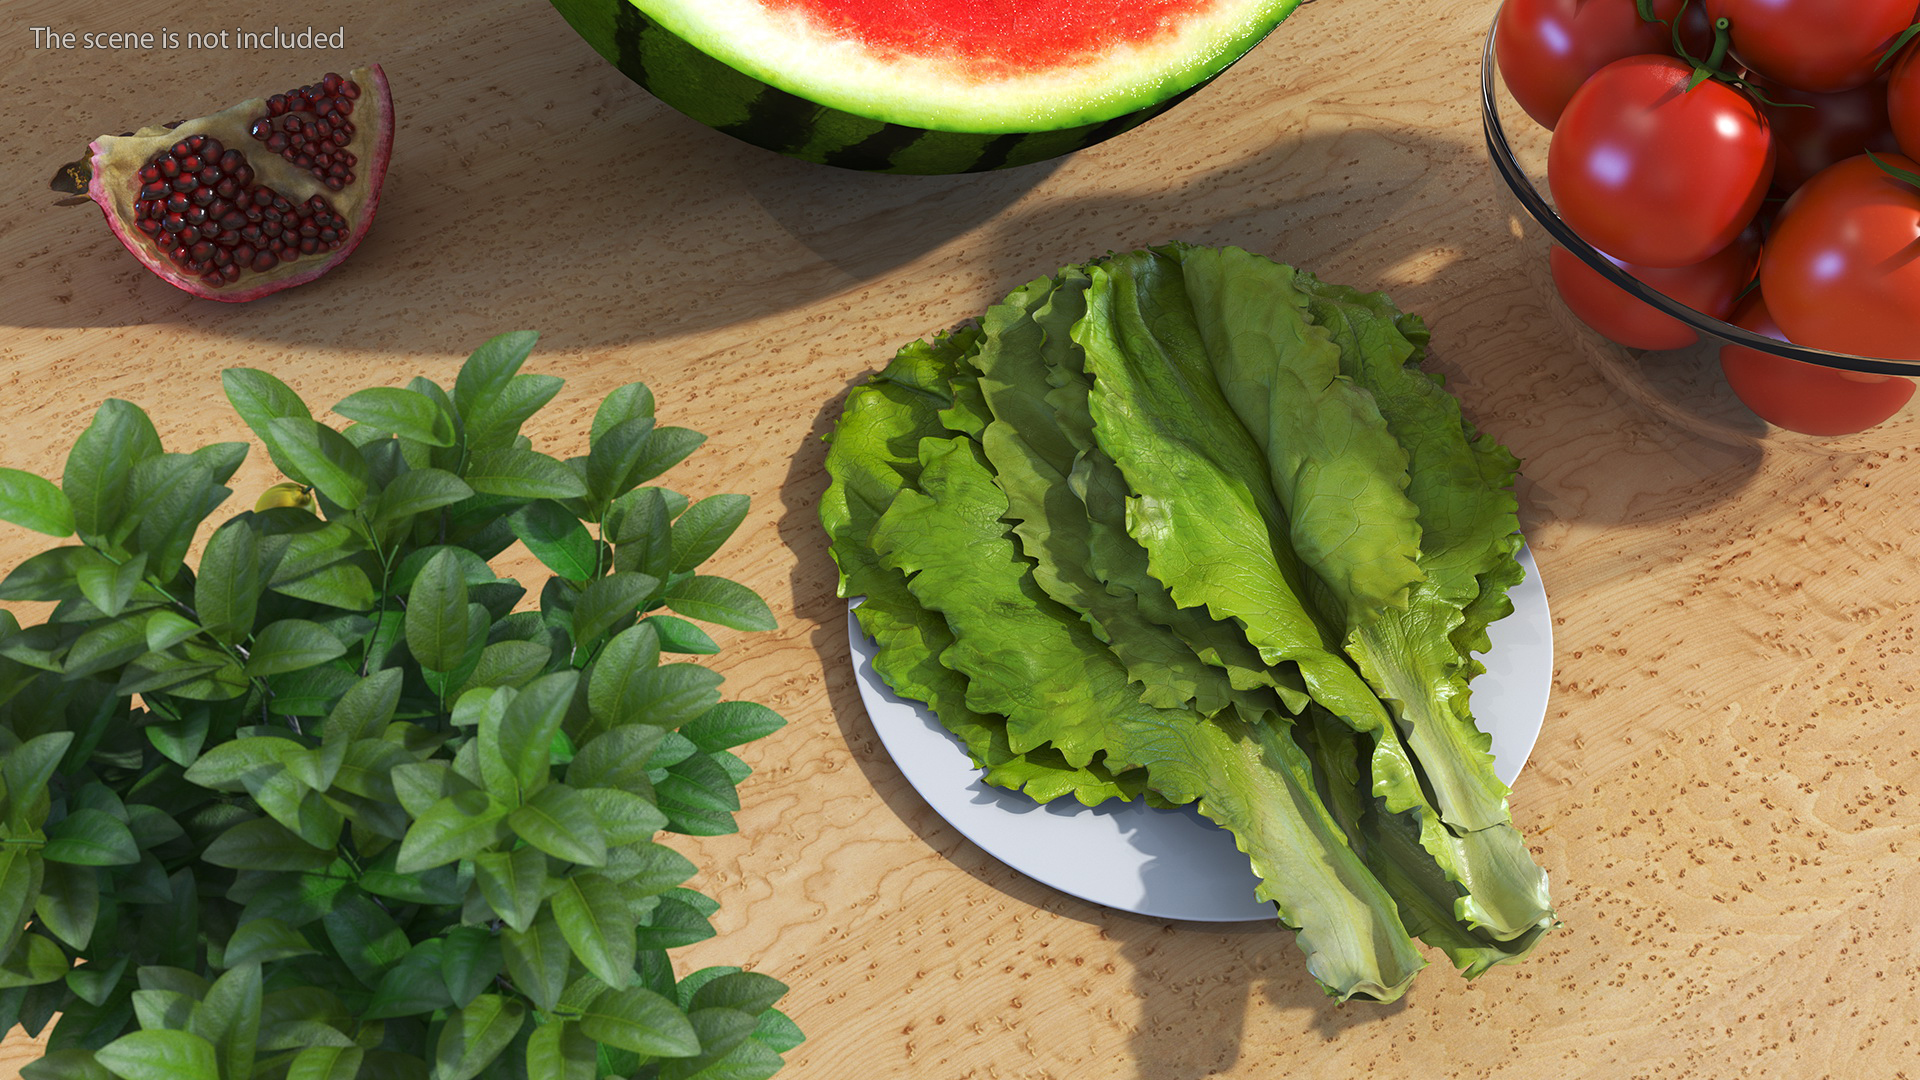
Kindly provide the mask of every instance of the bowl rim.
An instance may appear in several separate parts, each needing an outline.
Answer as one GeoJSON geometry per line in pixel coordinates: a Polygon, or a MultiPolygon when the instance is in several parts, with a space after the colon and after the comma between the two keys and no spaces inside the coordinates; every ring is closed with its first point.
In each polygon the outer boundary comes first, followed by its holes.
{"type": "Polygon", "coordinates": [[[1658,291],[1621,269],[1571,229],[1534,185],[1518,162],[1502,124],[1496,86],[1497,58],[1495,44],[1499,16],[1498,9],[1483,46],[1480,79],[1482,121],[1488,154],[1495,172],[1530,215],[1560,244],[1599,274],[1634,297],[1683,322],[1692,329],[1730,343],[1775,356],[1821,366],[1871,374],[1920,376],[1920,360],[1867,357],[1784,342],[1708,316],[1658,291]]]}

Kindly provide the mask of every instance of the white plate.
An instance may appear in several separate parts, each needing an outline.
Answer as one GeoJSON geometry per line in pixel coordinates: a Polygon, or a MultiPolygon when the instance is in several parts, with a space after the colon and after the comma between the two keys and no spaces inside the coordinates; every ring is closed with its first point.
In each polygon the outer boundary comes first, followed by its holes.
{"type": "MultiPolygon", "coordinates": [[[[879,737],[909,782],[938,814],[979,847],[1025,875],[1061,891],[1100,904],[1152,917],[1217,922],[1272,919],[1272,905],[1255,900],[1256,879],[1229,833],[1200,817],[1191,807],[1164,810],[1114,801],[1090,809],[1068,796],[1040,805],[1020,793],[986,785],[959,743],[921,703],[898,698],[871,667],[876,647],[861,631],[850,610],[848,623],[859,688],[879,737]]],[[[1511,592],[1515,613],[1490,627],[1492,650],[1483,658],[1488,671],[1472,683],[1475,719],[1491,734],[1496,773],[1511,786],[1538,736],[1545,713],[1552,676],[1551,622],[1545,593],[1529,550],[1522,548],[1519,556],[1528,577],[1511,592]]]]}

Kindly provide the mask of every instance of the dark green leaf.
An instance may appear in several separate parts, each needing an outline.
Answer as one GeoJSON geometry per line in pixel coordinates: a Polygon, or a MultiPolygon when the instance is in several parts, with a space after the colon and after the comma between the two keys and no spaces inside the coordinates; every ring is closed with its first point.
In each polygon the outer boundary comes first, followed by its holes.
{"type": "Polygon", "coordinates": [[[433,468],[418,468],[400,475],[382,491],[376,502],[373,517],[377,522],[385,522],[453,505],[473,496],[473,489],[452,472],[433,468]]]}
{"type": "Polygon", "coordinates": [[[608,394],[597,408],[590,430],[590,445],[604,438],[608,431],[623,421],[636,418],[653,418],[656,410],[654,395],[644,383],[634,382],[619,387],[608,394]]]}
{"type": "Polygon", "coordinates": [[[289,760],[305,750],[304,744],[292,738],[290,733],[283,735],[262,729],[250,729],[256,732],[216,745],[200,756],[185,775],[191,783],[216,790],[237,791],[245,789],[248,775],[264,776],[268,772],[285,766],[289,760]]]}
{"type": "Polygon", "coordinates": [[[445,797],[477,788],[452,771],[447,761],[431,760],[398,766],[393,771],[393,786],[397,797],[409,814],[417,818],[425,815],[429,809],[445,797]]]}
{"type": "Polygon", "coordinates": [[[683,855],[664,845],[644,840],[623,849],[621,871],[626,876],[623,885],[629,897],[657,895],[668,892],[691,878],[697,871],[697,867],[683,855]]]}
{"type": "Polygon", "coordinates": [[[779,1010],[770,1008],[760,1014],[753,1040],[764,1044],[777,1053],[783,1053],[798,1046],[805,1038],[798,1026],[785,1014],[779,1010]]]}
{"type": "Polygon", "coordinates": [[[695,902],[704,898],[690,890],[676,889],[662,895],[658,905],[638,932],[639,946],[643,949],[669,949],[682,947],[714,937],[715,932],[706,915],[695,902]]]}
{"type": "Polygon", "coordinates": [[[260,966],[255,962],[233,966],[216,980],[199,1006],[193,1010],[189,1030],[213,1043],[222,1071],[228,1075],[245,1077],[252,1073],[262,1013],[262,979],[260,966]]]}
{"type": "Polygon", "coordinates": [[[22,1080],[113,1080],[113,1074],[96,1060],[94,1051],[82,1049],[63,1049],[49,1052],[38,1060],[25,1063],[18,1072],[22,1080]]]}
{"type": "MultiPolygon", "coordinates": [[[[6,753],[0,776],[4,778],[6,791],[11,792],[16,803],[23,803],[30,793],[38,792],[45,788],[62,758],[73,743],[74,735],[69,731],[55,731],[35,736],[6,753]]],[[[22,823],[15,827],[23,832],[26,826],[22,823]]]]}
{"type": "Polygon", "coordinates": [[[599,866],[605,863],[607,853],[605,838],[593,809],[578,793],[565,785],[550,784],[536,792],[526,804],[513,811],[507,822],[522,840],[559,859],[586,866],[599,866]]]}
{"type": "Polygon", "coordinates": [[[581,1031],[597,1041],[641,1054],[662,1057],[689,1057],[700,1051],[698,1038],[686,1015],[672,1002],[646,989],[630,987],[609,990],[594,1001],[580,1020],[581,1031]]]}
{"type": "Polygon", "coordinates": [[[217,640],[230,644],[241,641],[253,626],[258,602],[264,587],[261,572],[258,536],[243,518],[236,518],[219,527],[209,539],[197,572],[193,594],[196,614],[202,627],[217,640]]]}
{"type": "Polygon", "coordinates": [[[225,965],[231,967],[243,964],[258,964],[318,952],[303,934],[275,918],[263,917],[241,923],[234,931],[225,948],[223,958],[225,965]]]}
{"type": "Polygon", "coordinates": [[[134,468],[139,462],[162,453],[159,438],[148,416],[137,406],[119,399],[109,399],[102,404],[89,425],[69,451],[60,485],[69,502],[77,533],[85,540],[117,543],[132,531],[124,522],[129,508],[134,468]]]}
{"type": "Polygon", "coordinates": [[[668,586],[664,596],[667,606],[687,617],[740,630],[753,631],[772,630],[776,625],[772,613],[763,600],[747,587],[731,580],[714,576],[696,575],[668,586]]]}
{"type": "Polygon", "coordinates": [[[333,406],[333,412],[383,431],[413,439],[431,446],[444,447],[454,445],[453,417],[443,412],[432,398],[415,390],[389,387],[375,387],[356,392],[333,406]]]}
{"type": "Polygon", "coordinates": [[[401,691],[404,676],[398,668],[373,673],[355,683],[328,714],[323,737],[328,743],[338,740],[347,742],[377,736],[393,718],[401,691]]]}
{"type": "Polygon", "coordinates": [[[403,873],[423,870],[469,857],[506,838],[505,819],[509,809],[503,801],[483,791],[467,791],[443,798],[432,806],[414,823],[401,847],[396,869],[403,873]]]}
{"type": "Polygon", "coordinates": [[[694,994],[688,1007],[692,1011],[717,1007],[735,1009],[755,1016],[772,1006],[788,989],[787,985],[776,979],[760,973],[741,971],[721,975],[705,983],[694,994]]]}
{"type": "Polygon", "coordinates": [[[336,954],[360,982],[369,988],[376,987],[385,973],[402,959],[410,950],[410,942],[406,934],[388,914],[367,897],[354,893],[345,893],[322,918],[321,922],[336,954]]]}
{"type": "Polygon", "coordinates": [[[270,590],[297,599],[306,600],[350,611],[367,611],[374,607],[377,597],[370,579],[362,567],[349,562],[337,562],[295,577],[276,578],[270,590]]]}
{"type": "Polygon", "coordinates": [[[631,571],[618,571],[608,576],[591,581],[583,591],[574,609],[574,636],[576,641],[583,644],[594,641],[607,632],[621,630],[632,625],[638,610],[660,584],[658,580],[647,575],[631,571]]]}
{"type": "Polygon", "coordinates": [[[250,677],[263,677],[313,667],[345,654],[346,646],[319,624],[304,619],[282,619],[267,625],[256,635],[243,673],[250,677]]]}
{"type": "Polygon", "coordinates": [[[210,844],[202,857],[209,863],[233,868],[304,873],[324,872],[336,858],[332,851],[316,848],[279,822],[264,817],[244,821],[228,829],[210,844]]]}
{"type": "Polygon", "coordinates": [[[110,670],[142,655],[146,651],[144,615],[136,613],[122,616],[111,622],[96,625],[76,639],[67,654],[63,671],[69,680],[110,670]]]}
{"type": "Polygon", "coordinates": [[[162,845],[184,836],[184,829],[168,812],[150,804],[134,803],[126,806],[127,822],[139,848],[145,851],[162,845]]]}
{"type": "Polygon", "coordinates": [[[507,519],[514,533],[543,564],[564,578],[583,582],[592,579],[599,571],[596,543],[581,521],[552,500],[542,499],[523,506],[507,519]]]}
{"type": "Polygon", "coordinates": [[[719,653],[719,647],[712,637],[699,627],[684,619],[662,613],[656,613],[643,619],[642,624],[652,626],[658,634],[662,651],[681,654],[710,655],[719,653]]]}
{"type": "Polygon", "coordinates": [[[463,477],[475,492],[525,499],[563,499],[580,497],[586,494],[585,485],[563,462],[538,452],[512,447],[506,447],[476,454],[463,477]]]}
{"type": "Polygon", "coordinates": [[[693,504],[672,524],[671,533],[673,556],[673,569],[677,572],[690,572],[716,552],[742,523],[749,508],[750,499],[743,495],[722,494],[710,497],[693,504]]]}
{"type": "MultiPolygon", "coordinates": [[[[344,822],[340,810],[297,776],[291,768],[265,774],[251,774],[246,778],[248,791],[263,810],[306,842],[318,848],[331,849],[337,845],[344,822]]],[[[301,751],[301,757],[307,757],[309,752],[301,751]]]]}
{"type": "Polygon", "coordinates": [[[624,897],[613,883],[604,878],[589,874],[563,878],[551,899],[554,917],[573,952],[591,973],[610,986],[622,986],[629,980],[635,959],[633,923],[628,919],[624,897]]]}
{"type": "Polygon", "coordinates": [[[610,723],[641,723],[663,727],[676,728],[705,713],[718,702],[718,688],[724,678],[706,667],[690,663],[676,663],[641,670],[629,680],[611,711],[610,723]]]}
{"type": "Polygon", "coordinates": [[[75,580],[83,596],[106,616],[118,616],[131,600],[146,571],[148,559],[142,552],[117,565],[103,557],[91,559],[81,559],[75,569],[75,580]]]}
{"type": "Polygon", "coordinates": [[[431,671],[448,672],[458,668],[470,646],[467,587],[458,557],[443,551],[430,560],[413,583],[408,600],[406,619],[407,644],[415,659],[431,671]]]}
{"type": "Polygon", "coordinates": [[[351,442],[334,430],[312,420],[295,417],[280,417],[270,421],[265,440],[270,450],[285,456],[298,472],[289,471],[289,475],[315,488],[330,501],[347,510],[358,508],[367,496],[370,474],[365,460],[351,442]]]}
{"type": "Polygon", "coordinates": [[[135,465],[130,492],[132,505],[125,526],[133,528],[131,549],[147,553],[149,574],[158,581],[170,581],[176,574],[202,521],[232,492],[214,482],[206,464],[189,454],[164,454],[144,460],[135,465]]]}
{"type": "Polygon", "coordinates": [[[476,998],[466,1007],[449,1018],[436,1046],[432,1080],[469,1080],[478,1075],[502,1053],[519,1032],[524,1022],[525,1008],[519,1001],[488,993],[476,998]]]}
{"type": "Polygon", "coordinates": [[[209,445],[193,451],[191,456],[206,469],[213,483],[217,485],[225,485],[243,463],[249,448],[245,442],[224,442],[209,445]]]}
{"type": "Polygon", "coordinates": [[[366,1019],[385,1019],[431,1013],[451,1007],[454,1003],[442,973],[444,942],[437,938],[425,941],[416,946],[382,978],[362,1017],[366,1019]]]}
{"type": "Polygon", "coordinates": [[[524,932],[530,927],[544,899],[548,878],[546,855],[533,847],[523,847],[510,852],[483,852],[474,859],[475,879],[484,898],[498,916],[515,931],[524,932]]]}
{"type": "MultiPolygon", "coordinates": [[[[664,1063],[661,1073],[662,1080],[687,1080],[698,1075],[705,1080],[718,1080],[722,1075],[731,1080],[740,1080],[737,1074],[724,1071],[734,1052],[746,1044],[755,1029],[757,1021],[755,1016],[726,1007],[711,1007],[688,1011],[688,1017],[695,1030],[702,1050],[696,1057],[664,1063]]],[[[764,1055],[777,1065],[779,1059],[763,1046],[747,1051],[747,1055],[764,1055]]]]}
{"type": "Polygon", "coordinates": [[[139,861],[139,853],[132,834],[124,822],[100,810],[80,809],[46,828],[48,840],[41,854],[49,862],[61,862],[84,866],[110,866],[131,864],[139,861]]]}
{"type": "Polygon", "coordinates": [[[607,513],[605,534],[616,545],[615,569],[642,572],[663,580],[672,572],[671,517],[662,489],[649,487],[630,492],[614,501],[607,513]]]}
{"type": "Polygon", "coordinates": [[[628,480],[647,453],[655,423],[653,417],[630,417],[609,427],[592,440],[590,452],[585,463],[585,472],[591,508],[599,510],[634,486],[628,480]]]}
{"type": "Polygon", "coordinates": [[[480,927],[456,926],[447,932],[442,957],[442,975],[455,1006],[464,1008],[489,985],[502,970],[504,962],[499,937],[480,927]]]}
{"type": "Polygon", "coordinates": [[[274,375],[254,369],[236,368],[222,371],[222,382],[229,401],[251,431],[267,445],[274,464],[285,474],[295,476],[290,462],[275,452],[269,433],[272,420],[283,417],[312,418],[309,409],[294,391],[274,375]]]}
{"type": "Polygon", "coordinates": [[[100,909],[99,873],[90,866],[77,866],[69,863],[47,862],[40,890],[33,909],[44,927],[76,950],[85,950],[93,934],[100,909]]]}
{"type": "Polygon", "coordinates": [[[155,1031],[136,1031],[120,1037],[96,1051],[96,1059],[123,1080],[220,1080],[214,1045],[202,1037],[183,1031],[155,1031]]]}
{"type": "MultiPolygon", "coordinates": [[[[358,883],[363,890],[374,895],[407,903],[443,906],[455,906],[461,903],[469,885],[469,877],[460,873],[453,864],[417,873],[403,874],[382,868],[369,868],[360,875],[358,883]]],[[[403,838],[410,821],[402,813],[397,819],[396,838],[403,838]]],[[[387,853],[396,853],[396,849],[389,847],[387,853]]],[[[390,864],[392,860],[390,855],[383,860],[390,864]]]]}
{"type": "Polygon", "coordinates": [[[456,378],[453,401],[460,416],[469,418],[488,407],[502,392],[530,355],[538,336],[535,332],[521,331],[496,336],[475,350],[463,364],[456,378]]]}
{"type": "Polygon", "coordinates": [[[703,434],[689,429],[673,427],[656,427],[648,441],[646,453],[624,480],[624,485],[629,487],[647,482],[683,460],[707,440],[703,434]]]}
{"type": "Polygon", "coordinates": [[[37,475],[12,468],[0,468],[0,519],[44,534],[62,538],[72,535],[75,530],[73,511],[66,495],[53,483],[37,475]]]}
{"type": "Polygon", "coordinates": [[[90,553],[88,548],[77,546],[62,546],[35,554],[17,565],[0,583],[0,600],[43,601],[63,601],[81,598],[75,575],[79,561],[90,553]]]}
{"type": "Polygon", "coordinates": [[[543,912],[524,933],[510,928],[503,931],[501,938],[504,962],[515,986],[532,1000],[537,1008],[544,1012],[552,1012],[566,986],[572,955],[564,937],[550,912],[543,912]]]}
{"type": "Polygon", "coordinates": [[[770,734],[784,726],[786,721],[770,708],[753,702],[723,702],[714,706],[685,725],[681,730],[700,750],[711,752],[738,746],[770,734]]]}
{"type": "Polygon", "coordinates": [[[473,409],[462,409],[468,446],[474,453],[483,453],[513,445],[524,422],[553,398],[563,384],[563,380],[553,376],[533,374],[515,374],[492,399],[473,409]]]}

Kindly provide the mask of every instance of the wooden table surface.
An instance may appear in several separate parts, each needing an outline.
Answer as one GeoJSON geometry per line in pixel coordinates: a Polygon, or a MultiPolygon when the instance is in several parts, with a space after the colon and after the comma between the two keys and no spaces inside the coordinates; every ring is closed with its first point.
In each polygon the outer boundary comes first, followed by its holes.
{"type": "MultiPolygon", "coordinates": [[[[1486,163],[1475,98],[1479,51],[1493,5],[1445,0],[1326,0],[1303,8],[1247,59],[1170,115],[1068,160],[1006,173],[950,178],[865,176],[787,161],[710,132],[647,97],[580,42],[543,0],[344,2],[312,18],[347,35],[342,53],[55,52],[31,47],[30,26],[86,31],[252,27],[274,19],[249,0],[8,0],[0,47],[9,135],[0,180],[0,463],[57,476],[65,449],[106,396],[143,404],[171,446],[247,436],[222,399],[217,371],[239,364],[274,370],[316,405],[423,372],[445,383],[470,347],[505,329],[542,330],[532,369],[569,380],[532,434],[550,453],[581,453],[593,402],[636,377],[653,385],[664,421],[709,432],[712,441],[670,478],[685,491],[750,493],[748,525],[712,564],[770,598],[779,629],[723,638],[727,695],[774,706],[790,725],[749,747],[739,836],[679,843],[704,869],[696,883],[722,902],[716,939],[675,954],[682,967],[739,962],[792,984],[785,1006],[808,1033],[782,1077],[1048,1078],[1351,1077],[1882,1077],[1919,1075],[1920,841],[1907,800],[1920,790],[1919,548],[1908,535],[1920,487],[1908,426],[1830,445],[1662,417],[1593,363],[1542,282],[1539,247],[1519,241],[1486,163]],[[1433,358],[1472,418],[1524,458],[1523,518],[1551,597],[1557,646],[1552,703],[1512,809],[1551,876],[1564,927],[1525,962],[1464,983],[1438,957],[1401,1003],[1329,1005],[1276,925],[1175,923],[1098,908],[1024,879],[972,845],[923,806],[876,741],[851,678],[843,608],[814,508],[826,484],[821,441],[847,388],[908,341],[973,315],[1016,285],[1065,262],[1173,238],[1240,245],[1391,295],[1433,324],[1433,358]],[[386,65],[400,113],[396,151],[377,227],[352,259],[324,281],[248,306],[198,302],[157,282],[118,247],[92,207],[54,209],[45,179],[93,135],[219,104],[370,59],[386,65]]],[[[232,485],[249,494],[277,478],[258,449],[232,485]]],[[[37,549],[33,535],[0,529],[0,564],[37,549]]],[[[0,1076],[37,1052],[18,1031],[0,1049],[0,1076]]]]}

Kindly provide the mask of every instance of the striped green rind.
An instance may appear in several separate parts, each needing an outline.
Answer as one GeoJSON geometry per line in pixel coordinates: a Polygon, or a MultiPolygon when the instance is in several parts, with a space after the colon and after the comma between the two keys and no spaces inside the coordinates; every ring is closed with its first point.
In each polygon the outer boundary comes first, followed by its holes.
{"type": "MultiPolygon", "coordinates": [[[[1231,65],[1292,11],[1300,0],[1273,0],[1262,19],[1224,51],[1188,62],[1172,61],[1151,80],[1117,93],[1109,91],[1082,102],[1050,100],[1039,104],[1058,121],[1022,123],[1014,117],[995,125],[975,116],[905,122],[890,106],[867,107],[846,99],[827,104],[781,86],[778,73],[745,71],[750,63],[731,64],[675,33],[646,10],[655,0],[551,0],[558,11],[585,40],[627,76],[672,107],[717,130],[766,149],[808,161],[856,170],[909,174],[945,174],[987,171],[1036,163],[1088,147],[1136,127],[1179,103],[1231,65]]],[[[967,96],[956,89],[953,101],[967,96]]]]}

